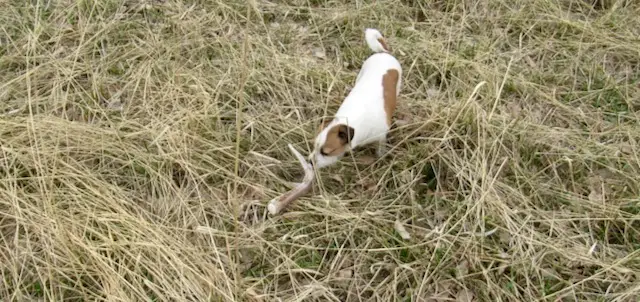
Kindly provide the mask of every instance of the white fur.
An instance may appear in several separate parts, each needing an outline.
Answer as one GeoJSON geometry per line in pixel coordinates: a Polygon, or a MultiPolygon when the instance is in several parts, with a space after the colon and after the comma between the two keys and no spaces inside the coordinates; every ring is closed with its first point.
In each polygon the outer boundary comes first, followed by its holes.
{"type": "Polygon", "coordinates": [[[388,52],[378,40],[379,39],[384,37],[382,35],[378,30],[374,29],[369,28],[365,29],[365,40],[367,44],[372,51],[376,53],[384,52],[388,52]]]}
{"type": "Polygon", "coordinates": [[[310,156],[316,168],[322,168],[333,164],[340,160],[344,153],[337,156],[324,156],[319,152],[326,139],[328,131],[335,125],[344,124],[354,128],[354,136],[347,147],[345,153],[359,146],[377,142],[379,143],[377,155],[381,156],[385,151],[386,138],[389,127],[387,123],[387,115],[384,109],[384,104],[382,80],[387,71],[391,69],[397,70],[399,74],[396,92],[398,94],[401,87],[402,70],[400,64],[396,58],[387,52],[378,40],[383,37],[378,30],[367,28],[365,32],[365,39],[368,46],[375,54],[371,55],[364,63],[356,79],[355,85],[345,99],[336,113],[333,120],[319,133],[315,140],[314,150],[310,156]]]}

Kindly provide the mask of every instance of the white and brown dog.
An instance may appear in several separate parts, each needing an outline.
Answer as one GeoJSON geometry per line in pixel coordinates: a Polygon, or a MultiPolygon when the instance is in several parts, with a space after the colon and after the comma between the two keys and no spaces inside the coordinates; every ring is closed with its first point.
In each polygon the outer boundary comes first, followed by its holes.
{"type": "Polygon", "coordinates": [[[345,153],[359,146],[374,143],[378,143],[376,155],[380,158],[386,151],[386,138],[392,122],[392,117],[396,108],[396,103],[401,87],[402,69],[398,60],[390,54],[391,50],[378,30],[369,28],[365,32],[365,40],[370,49],[374,52],[364,63],[358,75],[354,86],[339,108],[331,122],[323,124],[319,133],[315,139],[314,149],[310,156],[311,163],[317,168],[322,168],[336,163],[343,157],[345,153]]]}
{"type": "Polygon", "coordinates": [[[290,144],[289,147],[305,170],[304,182],[296,184],[295,188],[285,194],[270,201],[267,208],[272,215],[279,213],[286,206],[310,190],[315,178],[314,168],[324,168],[337,162],[343,157],[345,153],[359,146],[378,142],[377,154],[380,158],[386,151],[386,140],[396,106],[397,97],[401,88],[402,69],[400,64],[396,58],[390,54],[390,50],[380,32],[374,29],[365,29],[365,41],[374,53],[364,63],[356,79],[355,85],[345,99],[334,116],[331,122],[322,124],[320,131],[315,139],[314,150],[309,156],[310,164],[290,144]]]}

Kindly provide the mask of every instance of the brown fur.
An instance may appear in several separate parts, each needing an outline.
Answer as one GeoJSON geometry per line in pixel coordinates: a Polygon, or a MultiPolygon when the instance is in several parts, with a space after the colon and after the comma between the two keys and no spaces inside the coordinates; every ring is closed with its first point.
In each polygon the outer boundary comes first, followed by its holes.
{"type": "Polygon", "coordinates": [[[354,133],[354,129],[346,125],[335,125],[329,130],[327,134],[325,143],[322,147],[322,151],[326,154],[331,156],[335,156],[343,153],[346,147],[349,142],[353,137],[354,133]]]}
{"type": "Polygon", "coordinates": [[[378,41],[387,52],[391,52],[391,48],[388,46],[383,38],[379,38],[377,39],[378,41]]]}
{"type": "Polygon", "coordinates": [[[390,127],[392,122],[392,117],[395,111],[397,103],[397,84],[399,76],[399,72],[394,69],[389,69],[382,79],[383,92],[384,102],[384,109],[387,115],[387,123],[390,127]]]}

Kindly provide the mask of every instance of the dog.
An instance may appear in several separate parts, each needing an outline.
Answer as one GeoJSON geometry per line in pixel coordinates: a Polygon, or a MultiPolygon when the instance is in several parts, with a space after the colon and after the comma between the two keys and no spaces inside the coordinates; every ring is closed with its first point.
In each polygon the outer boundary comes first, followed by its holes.
{"type": "Polygon", "coordinates": [[[367,28],[364,33],[366,44],[375,53],[367,58],[357,76],[354,86],[342,103],[330,123],[323,122],[315,139],[313,152],[308,156],[311,163],[315,168],[323,168],[335,164],[348,152],[360,146],[377,143],[376,155],[381,158],[387,150],[386,145],[388,132],[392,123],[392,117],[396,109],[396,104],[402,83],[402,68],[400,63],[391,53],[391,49],[380,32],[372,28],[367,28]]]}

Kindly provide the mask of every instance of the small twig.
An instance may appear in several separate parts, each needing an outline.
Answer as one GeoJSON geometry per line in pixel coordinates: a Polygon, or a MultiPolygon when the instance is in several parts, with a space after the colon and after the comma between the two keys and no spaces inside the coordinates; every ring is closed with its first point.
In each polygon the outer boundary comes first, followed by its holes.
{"type": "Polygon", "coordinates": [[[287,145],[298,160],[305,172],[305,175],[302,183],[298,184],[295,188],[277,198],[272,199],[269,203],[267,209],[271,215],[276,215],[286,207],[292,202],[308,192],[311,188],[314,180],[315,180],[315,174],[312,165],[308,162],[305,159],[291,144],[287,145]]]}

